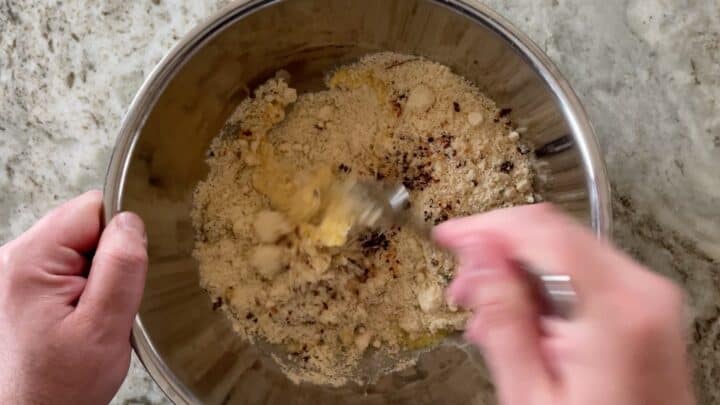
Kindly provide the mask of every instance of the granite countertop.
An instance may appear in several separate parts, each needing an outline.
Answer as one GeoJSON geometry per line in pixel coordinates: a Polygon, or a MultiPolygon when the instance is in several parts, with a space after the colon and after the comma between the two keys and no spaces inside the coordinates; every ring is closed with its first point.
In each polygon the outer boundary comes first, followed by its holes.
{"type": "MultiPolygon", "coordinates": [[[[703,405],[720,402],[720,283],[720,8],[716,0],[491,0],[486,2],[530,35],[560,67],[579,94],[597,130],[614,190],[615,238],[618,244],[642,261],[685,286],[692,309],[690,339],[697,370],[695,376],[703,405]]],[[[89,188],[100,188],[122,116],[135,92],[160,58],[193,26],[214,12],[228,1],[157,0],[85,2],[81,1],[4,0],[0,2],[0,243],[18,235],[52,206],[89,188]]],[[[127,404],[168,402],[134,358],[129,376],[113,403],[127,404]]]]}

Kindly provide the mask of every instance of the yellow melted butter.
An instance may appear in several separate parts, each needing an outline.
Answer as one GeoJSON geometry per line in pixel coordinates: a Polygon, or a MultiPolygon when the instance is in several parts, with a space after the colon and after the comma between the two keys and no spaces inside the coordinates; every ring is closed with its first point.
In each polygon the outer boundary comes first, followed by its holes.
{"type": "Polygon", "coordinates": [[[252,180],[254,188],[269,199],[271,206],[279,211],[287,213],[292,206],[288,198],[295,193],[296,187],[288,169],[278,161],[271,145],[263,143],[258,148],[257,156],[259,157],[260,163],[253,174],[252,180]]]}
{"type": "MultiPolygon", "coordinates": [[[[325,247],[340,247],[347,243],[348,235],[354,224],[355,218],[353,204],[337,192],[336,186],[338,182],[329,165],[321,165],[298,174],[296,169],[279,159],[271,144],[263,142],[258,149],[259,165],[253,175],[253,187],[267,197],[273,209],[283,212],[294,225],[302,225],[306,237],[325,247]]],[[[363,71],[359,72],[341,68],[332,75],[328,82],[330,88],[342,88],[355,89],[365,85],[375,92],[379,103],[385,103],[389,92],[387,84],[373,75],[372,71],[363,71]]],[[[270,105],[265,113],[271,116],[277,114],[270,105]]]]}
{"type": "Polygon", "coordinates": [[[274,151],[272,145],[264,143],[259,148],[260,164],[253,175],[253,185],[256,190],[266,196],[273,208],[285,214],[290,221],[303,229],[303,235],[322,246],[331,247],[338,247],[346,244],[349,232],[354,224],[355,217],[352,203],[342,196],[336,186],[338,182],[328,165],[321,165],[310,170],[299,173],[287,163],[280,160],[274,151]]]}
{"type": "Polygon", "coordinates": [[[445,330],[444,330],[433,333],[429,333],[423,334],[418,337],[414,338],[406,337],[401,340],[401,345],[405,348],[409,350],[416,350],[428,348],[434,346],[438,344],[445,338],[451,333],[445,330]]]}
{"type": "Polygon", "coordinates": [[[329,247],[339,247],[346,244],[350,231],[354,224],[355,218],[352,205],[342,198],[337,198],[331,200],[327,207],[322,220],[317,228],[317,233],[313,236],[323,245],[329,247]]]}
{"type": "Polygon", "coordinates": [[[328,82],[329,87],[332,89],[339,88],[356,89],[362,86],[367,86],[375,92],[378,102],[383,103],[387,100],[388,94],[388,87],[386,83],[374,76],[372,72],[368,71],[360,71],[341,68],[336,71],[331,77],[328,82]]]}

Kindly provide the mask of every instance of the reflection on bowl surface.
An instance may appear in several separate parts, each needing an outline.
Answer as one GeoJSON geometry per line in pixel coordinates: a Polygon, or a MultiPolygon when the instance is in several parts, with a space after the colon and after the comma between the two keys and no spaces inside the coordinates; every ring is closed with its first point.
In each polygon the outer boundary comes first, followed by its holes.
{"type": "Polygon", "coordinates": [[[415,367],[386,376],[370,386],[347,385],[339,388],[292,384],[262,351],[245,343],[233,332],[222,313],[214,312],[205,292],[199,288],[197,264],[192,256],[194,234],[190,218],[193,189],[206,175],[205,155],[209,144],[238,103],[258,84],[282,68],[290,72],[299,91],[321,89],[323,73],[368,53],[386,50],[423,56],[451,67],[457,73],[472,81],[510,115],[516,126],[527,128],[525,139],[533,145],[542,170],[538,185],[543,196],[592,226],[598,235],[608,235],[610,224],[608,183],[589,122],[571,89],[539,50],[492,11],[460,1],[406,0],[325,0],[255,1],[236,3],[193,32],[167,56],[144,85],[125,118],[108,173],[105,205],[107,218],[122,210],[134,210],[147,222],[150,254],[150,267],[144,299],[133,333],[134,345],[147,368],[169,397],[178,403],[420,403],[485,403],[491,396],[491,384],[475,357],[452,347],[443,347],[423,356],[415,367]]]}

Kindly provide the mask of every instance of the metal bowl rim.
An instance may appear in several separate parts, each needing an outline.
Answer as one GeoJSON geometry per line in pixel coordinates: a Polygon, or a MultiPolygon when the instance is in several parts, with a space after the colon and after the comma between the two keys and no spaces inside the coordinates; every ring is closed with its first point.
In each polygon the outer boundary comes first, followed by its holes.
{"type": "MultiPolygon", "coordinates": [[[[475,22],[491,29],[513,46],[550,88],[560,107],[571,131],[581,157],[589,195],[592,229],[599,238],[610,238],[612,229],[611,194],[606,170],[593,128],[576,94],[549,57],[528,37],[503,17],[488,7],[468,0],[426,0],[468,17],[475,22]]],[[[186,34],[155,67],[133,99],[123,120],[109,165],[104,188],[104,220],[107,224],[121,209],[126,175],[136,142],[147,117],[170,80],[199,49],[233,23],[259,10],[287,0],[240,0],[227,6],[186,34]]],[[[167,397],[175,403],[200,404],[199,399],[182,383],[161,358],[150,340],[140,317],[136,315],[131,338],[132,345],[141,362],[167,397]]]]}

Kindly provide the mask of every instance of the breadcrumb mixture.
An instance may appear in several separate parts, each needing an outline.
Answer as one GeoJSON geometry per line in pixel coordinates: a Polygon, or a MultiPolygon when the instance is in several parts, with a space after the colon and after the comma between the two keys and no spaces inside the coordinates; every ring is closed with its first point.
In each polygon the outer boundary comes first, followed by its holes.
{"type": "Polygon", "coordinates": [[[364,56],[359,62],[339,68],[326,77],[327,90],[299,95],[289,85],[289,75],[283,71],[257,88],[253,97],[242,101],[208,151],[209,176],[197,186],[192,216],[197,235],[194,254],[200,265],[201,284],[213,299],[213,308],[225,310],[238,334],[251,341],[261,341],[281,346],[289,355],[276,357],[291,379],[338,386],[352,380],[360,359],[371,350],[391,357],[405,350],[431,346],[448,333],[461,329],[468,315],[445,303],[443,290],[454,274],[454,260],[409,230],[399,228],[353,231],[352,218],[334,211],[329,198],[333,184],[350,178],[402,183],[411,191],[411,210],[430,224],[495,208],[534,202],[532,169],[520,134],[511,127],[506,110],[500,110],[473,85],[444,66],[418,57],[389,53],[364,56]]]}

